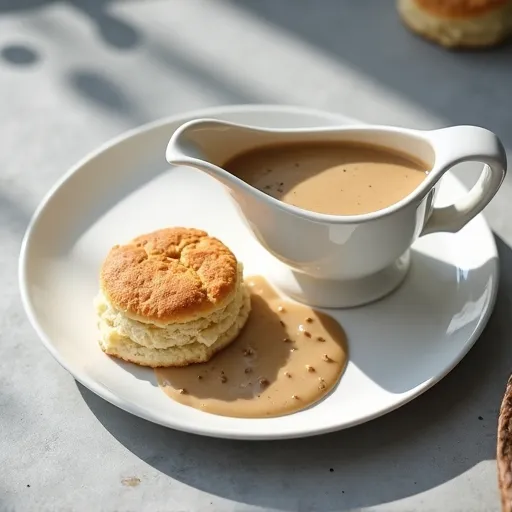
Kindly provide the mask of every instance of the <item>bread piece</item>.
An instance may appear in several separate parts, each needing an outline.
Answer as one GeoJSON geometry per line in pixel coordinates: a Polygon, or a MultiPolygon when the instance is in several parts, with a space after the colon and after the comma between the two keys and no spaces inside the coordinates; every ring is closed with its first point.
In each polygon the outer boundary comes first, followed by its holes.
{"type": "Polygon", "coordinates": [[[485,47],[499,44],[511,35],[512,29],[512,3],[508,0],[398,0],[397,5],[399,13],[405,24],[413,31],[448,48],[465,47],[485,47]]]}
{"type": "Polygon", "coordinates": [[[503,512],[512,512],[512,375],[508,381],[502,402],[499,416],[498,427],[497,455],[498,475],[498,482],[501,495],[502,509],[503,512]]]}
{"type": "Polygon", "coordinates": [[[95,300],[101,336],[100,346],[108,354],[145,366],[177,366],[206,361],[236,338],[246,321],[250,311],[250,298],[243,282],[243,268],[229,249],[218,240],[199,230],[183,228],[170,228],[143,235],[126,244],[112,248],[102,266],[100,274],[100,292],[95,300]]]}

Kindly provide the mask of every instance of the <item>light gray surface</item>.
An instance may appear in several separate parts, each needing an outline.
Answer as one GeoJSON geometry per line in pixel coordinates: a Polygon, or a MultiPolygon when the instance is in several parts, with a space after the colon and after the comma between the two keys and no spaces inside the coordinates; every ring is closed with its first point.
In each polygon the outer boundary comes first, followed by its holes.
{"type": "MultiPolygon", "coordinates": [[[[379,511],[498,511],[495,461],[496,419],[512,358],[511,328],[512,270],[512,175],[487,211],[500,250],[502,279],[497,306],[487,330],[464,361],[442,383],[402,409],[358,428],[318,438],[285,442],[247,443],[206,439],[167,430],[128,415],[96,397],[73,380],[47,353],[24,317],[17,290],[17,259],[22,236],[32,212],[54,181],[81,157],[109,138],[146,121],[193,108],[228,103],[262,102],[299,104],[340,112],[373,122],[428,127],[459,123],[480,124],[498,132],[509,151],[512,147],[512,51],[510,47],[488,53],[451,54],[411,36],[401,27],[390,0],[311,0],[197,1],[193,0],[113,2],[94,0],[56,2],[37,0],[0,0],[0,337],[0,510],[209,511],[275,510],[296,511],[366,510],[379,511]],[[132,488],[121,481],[134,476],[141,482],[132,488]]],[[[458,172],[465,183],[473,182],[475,167],[458,172]]]]}

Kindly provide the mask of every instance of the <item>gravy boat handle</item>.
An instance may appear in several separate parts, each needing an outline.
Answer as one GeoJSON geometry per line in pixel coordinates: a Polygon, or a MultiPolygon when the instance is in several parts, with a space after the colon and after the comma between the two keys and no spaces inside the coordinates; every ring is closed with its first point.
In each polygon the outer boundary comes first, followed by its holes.
{"type": "Polygon", "coordinates": [[[485,208],[501,186],[507,170],[507,160],[504,148],[498,137],[490,131],[483,128],[471,126],[457,126],[426,132],[426,137],[435,149],[436,159],[432,173],[435,179],[439,179],[446,171],[455,165],[463,162],[474,161],[485,163],[480,176],[475,184],[467,194],[453,204],[443,207],[434,207],[431,216],[424,226],[421,236],[437,232],[457,232],[485,208]]]}

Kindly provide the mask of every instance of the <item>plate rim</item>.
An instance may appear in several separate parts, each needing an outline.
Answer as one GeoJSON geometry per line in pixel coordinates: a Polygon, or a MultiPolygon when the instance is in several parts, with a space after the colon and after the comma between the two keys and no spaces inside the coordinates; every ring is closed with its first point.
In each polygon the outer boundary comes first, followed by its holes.
{"type": "MultiPolygon", "coordinates": [[[[289,433],[268,434],[262,433],[212,429],[206,431],[201,428],[186,428],[163,421],[119,397],[104,386],[86,376],[71,370],[69,366],[39,324],[29,294],[26,275],[27,259],[32,235],[43,212],[58,191],[79,169],[99,155],[119,144],[172,123],[181,122],[188,118],[221,115],[229,113],[245,113],[267,111],[309,114],[360,125],[362,121],[337,113],[333,113],[318,109],[293,105],[267,104],[237,104],[196,109],[164,117],[125,131],[113,137],[86,154],[57,180],[45,194],[31,217],[22,240],[18,263],[18,283],[23,307],[30,324],[45,347],[61,367],[89,390],[113,405],[133,415],[168,428],[208,437],[243,440],[262,440],[304,438],[342,430],[366,423],[395,410],[415,399],[434,386],[450,373],[464,358],[482,334],[494,310],[499,287],[499,255],[492,231],[482,212],[477,216],[488,235],[489,249],[492,253],[490,274],[493,278],[490,300],[473,333],[452,363],[436,376],[419,385],[413,395],[405,395],[391,405],[364,417],[341,425],[311,428],[304,432],[299,430],[289,433]]],[[[465,189],[467,188],[452,174],[452,178],[465,189]]]]}

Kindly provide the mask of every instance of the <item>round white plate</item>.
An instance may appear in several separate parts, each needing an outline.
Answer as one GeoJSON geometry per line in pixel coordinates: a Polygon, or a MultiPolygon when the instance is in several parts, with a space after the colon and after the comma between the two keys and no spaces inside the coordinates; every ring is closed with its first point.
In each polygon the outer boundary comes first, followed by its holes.
{"type": "MultiPolygon", "coordinates": [[[[202,228],[225,242],[245,264],[246,274],[266,274],[268,256],[248,233],[222,186],[208,176],[188,168],[170,168],[163,159],[166,145],[173,131],[182,123],[196,117],[216,117],[235,122],[278,127],[296,127],[347,123],[353,120],[303,108],[268,106],[239,106],[204,110],[176,117],[135,130],[109,143],[77,165],[53,188],[35,214],[26,234],[20,257],[20,288],[28,317],[49,351],[78,381],[111,403],[131,413],[164,426],[210,436],[244,439],[264,439],[302,437],[336,430],[362,423],[397,408],[416,397],[442,378],[461,360],[479,336],[490,315],[497,291],[497,253],[492,235],[482,216],[475,219],[458,234],[436,234],[420,239],[414,247],[411,270],[403,285],[392,295],[374,304],[356,309],[330,311],[344,327],[349,337],[350,363],[336,390],[315,407],[292,415],[269,419],[238,419],[212,415],[175,403],[158,389],[153,371],[108,358],[98,347],[95,314],[91,303],[97,291],[99,266],[111,246],[160,227],[178,225],[202,228]]],[[[465,191],[453,176],[447,175],[441,188],[440,202],[445,202],[465,191]]]]}

